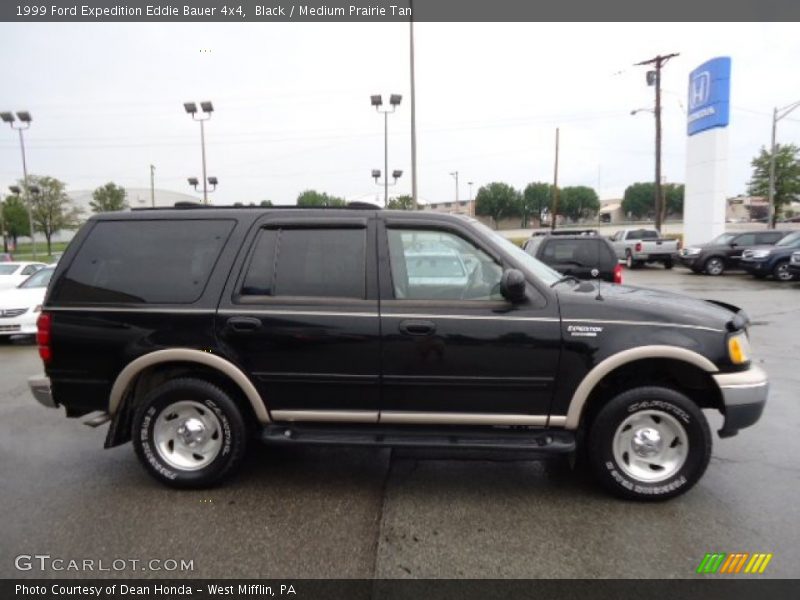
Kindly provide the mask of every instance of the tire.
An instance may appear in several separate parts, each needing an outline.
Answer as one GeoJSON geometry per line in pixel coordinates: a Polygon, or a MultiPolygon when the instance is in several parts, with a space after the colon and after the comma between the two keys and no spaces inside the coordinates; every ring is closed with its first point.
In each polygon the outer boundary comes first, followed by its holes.
{"type": "Polygon", "coordinates": [[[723,274],[725,269],[724,260],[720,257],[710,257],[704,262],[703,270],[706,274],[714,276],[718,276],[723,274]]]}
{"type": "Polygon", "coordinates": [[[672,259],[668,259],[664,261],[664,267],[666,270],[670,270],[674,268],[674,263],[672,259]]]}
{"type": "Polygon", "coordinates": [[[672,389],[660,387],[638,387],[622,393],[602,407],[591,425],[588,438],[588,451],[591,470],[603,486],[615,495],[627,499],[646,501],[661,501],[681,495],[693,487],[706,470],[711,456],[712,438],[708,424],[700,409],[685,395],[672,389]]]}
{"type": "Polygon", "coordinates": [[[244,457],[248,435],[245,421],[238,407],[228,394],[213,384],[199,379],[181,378],[166,382],[149,393],[134,413],[132,433],[133,445],[138,458],[149,474],[162,483],[179,488],[201,488],[216,484],[232,473],[244,457]]]}
{"type": "Polygon", "coordinates": [[[638,268],[641,264],[640,262],[633,259],[633,256],[630,250],[626,250],[625,255],[625,264],[628,269],[634,269],[638,268]]]}
{"type": "Polygon", "coordinates": [[[772,274],[775,280],[783,282],[789,282],[794,280],[795,278],[794,274],[789,271],[789,260],[781,261],[774,267],[772,274]]]}

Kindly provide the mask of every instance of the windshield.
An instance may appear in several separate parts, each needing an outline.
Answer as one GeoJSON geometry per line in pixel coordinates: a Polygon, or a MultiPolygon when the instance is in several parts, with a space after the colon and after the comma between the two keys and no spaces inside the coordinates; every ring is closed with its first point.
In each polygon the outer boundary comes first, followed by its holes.
{"type": "Polygon", "coordinates": [[[19,267],[20,266],[13,264],[15,265],[0,265],[0,275],[10,275],[14,273],[19,267]]]}
{"type": "Polygon", "coordinates": [[[54,271],[55,270],[46,268],[38,271],[32,275],[17,287],[22,288],[36,288],[47,287],[54,271]]]}
{"type": "Polygon", "coordinates": [[[788,246],[791,247],[797,245],[800,240],[800,232],[795,232],[785,237],[776,244],[776,246],[780,246],[784,247],[788,246]]]}
{"type": "Polygon", "coordinates": [[[477,221],[470,220],[471,225],[488,235],[499,245],[518,260],[528,271],[532,275],[547,285],[551,285],[561,279],[562,275],[548,266],[533,257],[513,243],[487,226],[477,221]]]}
{"type": "Polygon", "coordinates": [[[726,245],[737,235],[732,233],[725,233],[712,240],[709,244],[712,245],[726,245]]]}

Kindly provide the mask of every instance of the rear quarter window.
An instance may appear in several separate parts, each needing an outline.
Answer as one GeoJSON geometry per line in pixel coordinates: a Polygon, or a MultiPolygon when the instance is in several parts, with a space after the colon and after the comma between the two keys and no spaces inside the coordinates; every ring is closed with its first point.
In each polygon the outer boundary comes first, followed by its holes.
{"type": "Polygon", "coordinates": [[[101,221],[95,224],[64,275],[53,290],[52,302],[69,304],[88,303],[95,304],[118,303],[192,303],[200,298],[216,262],[235,224],[234,220],[184,220],[101,221]]]}

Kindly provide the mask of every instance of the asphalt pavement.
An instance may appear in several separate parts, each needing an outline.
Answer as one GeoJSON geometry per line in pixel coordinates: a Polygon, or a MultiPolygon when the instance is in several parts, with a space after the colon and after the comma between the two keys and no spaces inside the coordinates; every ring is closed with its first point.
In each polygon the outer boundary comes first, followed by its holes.
{"type": "MultiPolygon", "coordinates": [[[[0,342],[0,577],[258,577],[262,578],[477,577],[692,577],[706,552],[768,552],[774,555],[764,577],[800,577],[800,435],[800,283],[780,284],[735,274],[714,278],[654,267],[625,273],[626,282],[727,301],[745,308],[753,320],[751,335],[755,356],[772,378],[772,392],[761,421],[732,439],[716,440],[711,464],[700,483],[686,495],[665,503],[640,504],[607,497],[586,475],[571,470],[564,460],[535,461],[477,454],[456,461],[449,455],[379,449],[252,447],[243,469],[224,486],[208,491],[174,491],[154,482],[138,464],[130,445],[103,451],[105,426],[95,430],[36,403],[27,390],[26,377],[42,371],[36,350],[29,342],[0,342]],[[50,555],[46,569],[17,570],[18,556],[50,555]],[[72,570],[70,561],[91,560],[94,570],[72,570]],[[192,561],[192,569],[173,570],[171,561],[192,561]]],[[[722,423],[718,414],[708,413],[714,430],[722,423]]]]}

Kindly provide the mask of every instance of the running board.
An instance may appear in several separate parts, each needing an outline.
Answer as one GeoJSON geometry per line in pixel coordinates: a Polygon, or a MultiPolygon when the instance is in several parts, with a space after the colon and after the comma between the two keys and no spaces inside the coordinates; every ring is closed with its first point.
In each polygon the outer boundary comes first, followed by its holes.
{"type": "Polygon", "coordinates": [[[511,429],[497,430],[485,429],[410,427],[406,428],[371,426],[345,428],[327,425],[296,424],[288,425],[269,424],[262,429],[261,440],[269,444],[297,444],[399,447],[479,449],[496,450],[524,450],[551,453],[571,453],[577,448],[574,433],[560,429],[531,429],[517,430],[511,429]]]}
{"type": "Polygon", "coordinates": [[[111,416],[107,413],[103,412],[96,415],[83,422],[84,425],[94,428],[96,428],[102,425],[111,420],[111,416]]]}

